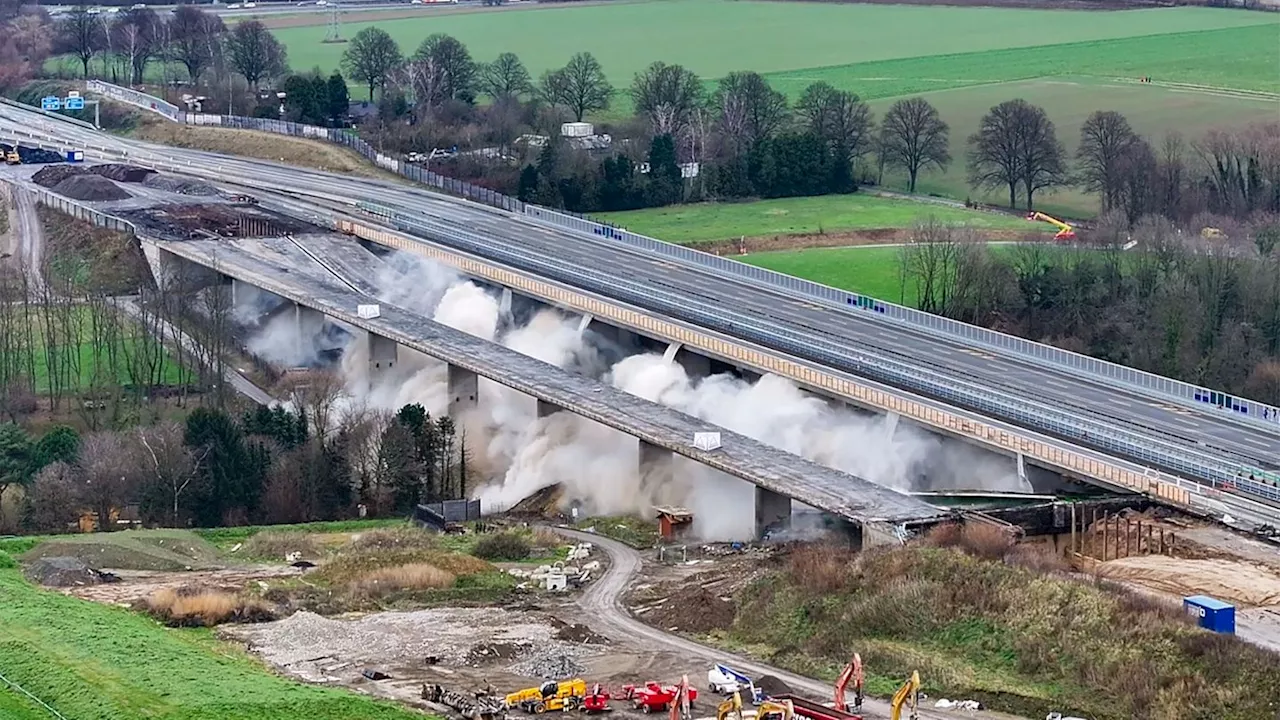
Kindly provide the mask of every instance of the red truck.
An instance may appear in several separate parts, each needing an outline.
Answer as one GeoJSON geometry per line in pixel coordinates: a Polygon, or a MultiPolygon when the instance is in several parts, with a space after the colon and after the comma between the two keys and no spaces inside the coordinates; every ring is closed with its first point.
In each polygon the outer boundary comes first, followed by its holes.
{"type": "MultiPolygon", "coordinates": [[[[649,681],[643,686],[627,685],[622,688],[623,694],[623,699],[632,701],[635,708],[645,713],[669,710],[679,691],[678,686],[664,686],[654,681],[649,681]]],[[[697,689],[688,687],[689,706],[692,707],[697,697],[697,689]]]]}

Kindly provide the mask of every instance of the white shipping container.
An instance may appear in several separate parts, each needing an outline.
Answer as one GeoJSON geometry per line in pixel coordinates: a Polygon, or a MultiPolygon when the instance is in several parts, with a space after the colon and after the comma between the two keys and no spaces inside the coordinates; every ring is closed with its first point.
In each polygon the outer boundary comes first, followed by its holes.
{"type": "Polygon", "coordinates": [[[380,306],[376,304],[360,304],[358,307],[358,316],[362,319],[372,319],[380,317],[380,306]]]}
{"type": "Polygon", "coordinates": [[[698,432],[694,434],[694,445],[697,449],[705,451],[711,451],[721,448],[721,434],[718,432],[698,432]]]}
{"type": "Polygon", "coordinates": [[[561,129],[562,136],[567,137],[591,137],[594,133],[594,129],[592,123],[582,122],[567,122],[562,124],[561,129]]]}

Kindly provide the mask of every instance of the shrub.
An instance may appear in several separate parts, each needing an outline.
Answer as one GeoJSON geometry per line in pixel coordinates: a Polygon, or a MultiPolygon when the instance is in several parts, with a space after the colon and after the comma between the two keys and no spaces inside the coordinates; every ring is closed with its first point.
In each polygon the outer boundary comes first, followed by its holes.
{"type": "Polygon", "coordinates": [[[472,554],[477,557],[492,561],[500,560],[513,561],[519,561],[528,558],[531,552],[530,544],[524,537],[512,532],[505,532],[488,536],[477,542],[472,554]]]}
{"type": "Polygon", "coordinates": [[[321,549],[314,539],[306,533],[296,532],[262,531],[251,536],[237,554],[248,557],[283,561],[288,554],[298,552],[303,558],[314,559],[321,557],[321,549]]]}
{"type": "Polygon", "coordinates": [[[274,612],[262,602],[229,592],[196,588],[192,589],[183,588],[176,590],[167,588],[156,591],[144,601],[145,610],[167,625],[182,627],[210,627],[226,622],[260,622],[274,619],[274,612]]]}
{"type": "Polygon", "coordinates": [[[531,541],[534,546],[546,550],[558,548],[567,544],[567,542],[565,538],[549,528],[538,526],[533,529],[531,535],[531,541]]]}
{"type": "Polygon", "coordinates": [[[823,544],[801,546],[792,551],[788,558],[788,573],[793,580],[807,591],[817,594],[826,594],[836,592],[846,587],[851,577],[849,566],[854,555],[846,548],[823,544]]]}
{"type": "Polygon", "coordinates": [[[1015,545],[1015,538],[1002,528],[983,522],[968,522],[963,524],[947,523],[934,527],[926,536],[926,543],[936,547],[953,547],[958,548],[973,556],[993,560],[1001,560],[1015,545]]]}
{"type": "Polygon", "coordinates": [[[0,569],[14,569],[18,567],[18,565],[7,552],[0,551],[0,569]]]}
{"type": "Polygon", "coordinates": [[[424,590],[452,587],[456,579],[453,574],[429,564],[423,563],[410,564],[379,569],[365,574],[352,583],[352,590],[373,597],[382,597],[393,592],[408,590],[424,590]]]}

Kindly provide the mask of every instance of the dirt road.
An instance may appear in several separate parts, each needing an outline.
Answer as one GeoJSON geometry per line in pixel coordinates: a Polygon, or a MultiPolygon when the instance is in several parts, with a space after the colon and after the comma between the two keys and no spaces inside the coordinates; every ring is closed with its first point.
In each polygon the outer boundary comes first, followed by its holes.
{"type": "MultiPolygon", "coordinates": [[[[621,598],[640,568],[641,556],[637,551],[621,543],[596,535],[556,527],[558,532],[577,541],[594,543],[610,557],[610,567],[596,582],[588,586],[578,600],[595,631],[611,638],[638,646],[648,644],[655,650],[675,650],[686,656],[705,659],[708,665],[721,661],[755,676],[770,675],[777,677],[794,689],[812,697],[827,697],[831,690],[829,684],[803,677],[727,652],[672,635],[636,620],[622,604],[621,598]]],[[[918,717],[928,720],[954,720],[958,718],[985,720],[1010,720],[1016,716],[987,712],[954,713],[922,708],[918,717]]],[[[863,704],[863,717],[885,719],[890,717],[889,703],[866,697],[863,704]]]]}
{"type": "Polygon", "coordinates": [[[33,287],[37,290],[43,286],[43,276],[41,270],[45,245],[43,227],[36,209],[35,196],[18,186],[13,186],[14,216],[11,231],[15,248],[14,256],[28,274],[33,287]]]}

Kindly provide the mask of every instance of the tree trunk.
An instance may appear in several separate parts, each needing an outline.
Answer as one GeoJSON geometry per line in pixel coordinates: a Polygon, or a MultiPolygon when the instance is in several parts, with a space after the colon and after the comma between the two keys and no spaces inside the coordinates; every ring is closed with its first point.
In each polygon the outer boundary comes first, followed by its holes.
{"type": "Polygon", "coordinates": [[[909,193],[914,194],[916,190],[917,174],[917,170],[912,168],[909,172],[909,193]]]}
{"type": "Polygon", "coordinates": [[[1009,205],[1010,209],[1016,209],[1016,181],[1009,183],[1009,205]]]}

